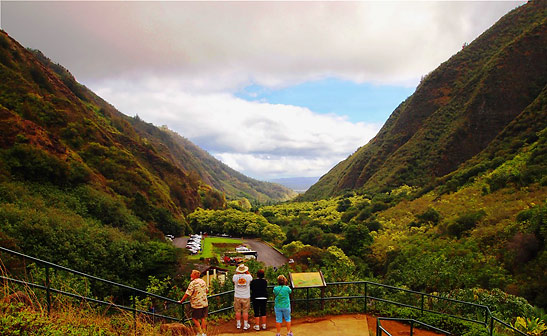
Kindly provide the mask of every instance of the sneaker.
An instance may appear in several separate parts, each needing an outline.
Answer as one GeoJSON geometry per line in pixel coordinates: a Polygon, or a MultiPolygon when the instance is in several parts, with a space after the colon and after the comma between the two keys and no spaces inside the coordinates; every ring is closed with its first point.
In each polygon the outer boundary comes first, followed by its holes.
{"type": "Polygon", "coordinates": [[[262,324],[262,329],[264,330],[268,329],[267,328],[266,324],[262,324]]]}
{"type": "Polygon", "coordinates": [[[281,334],[277,333],[276,336],[281,336],[281,334]]]}
{"type": "Polygon", "coordinates": [[[291,332],[288,332],[287,336],[293,336],[292,330],[291,332]]]}
{"type": "Polygon", "coordinates": [[[251,328],[250,323],[249,325],[246,321],[244,324],[243,330],[247,330],[251,328]]]}
{"type": "Polygon", "coordinates": [[[253,328],[258,331],[260,330],[260,326],[259,325],[255,325],[253,328]]]}
{"type": "Polygon", "coordinates": [[[237,329],[241,329],[241,321],[238,320],[236,323],[236,327],[237,329]]]}

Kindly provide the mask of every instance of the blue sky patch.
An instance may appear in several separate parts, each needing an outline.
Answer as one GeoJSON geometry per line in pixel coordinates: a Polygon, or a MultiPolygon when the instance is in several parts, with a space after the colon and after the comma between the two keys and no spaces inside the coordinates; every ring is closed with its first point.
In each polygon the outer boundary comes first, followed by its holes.
{"type": "Polygon", "coordinates": [[[251,85],[236,93],[237,97],[250,101],[262,101],[274,104],[292,105],[306,107],[315,112],[325,114],[331,113],[341,116],[347,116],[349,121],[353,122],[384,123],[396,107],[414,92],[415,88],[402,86],[376,85],[365,83],[359,84],[349,81],[334,79],[327,79],[318,81],[308,82],[280,89],[272,89],[256,85],[251,85]]]}

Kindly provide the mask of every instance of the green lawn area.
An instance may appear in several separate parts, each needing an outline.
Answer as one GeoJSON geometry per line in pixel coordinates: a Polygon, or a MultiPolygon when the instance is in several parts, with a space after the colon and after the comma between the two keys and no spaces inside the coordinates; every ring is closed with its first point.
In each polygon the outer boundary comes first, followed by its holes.
{"type": "Polygon", "coordinates": [[[241,244],[244,242],[240,239],[231,238],[217,237],[210,237],[202,239],[202,249],[201,253],[194,255],[189,256],[189,259],[198,259],[202,257],[205,258],[211,258],[215,256],[213,249],[213,243],[222,243],[237,244],[241,244]]]}

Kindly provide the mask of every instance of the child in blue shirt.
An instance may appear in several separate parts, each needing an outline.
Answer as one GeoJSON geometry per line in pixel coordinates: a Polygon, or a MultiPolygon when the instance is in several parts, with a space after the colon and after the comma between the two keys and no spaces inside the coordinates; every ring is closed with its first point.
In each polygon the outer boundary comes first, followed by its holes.
{"type": "Polygon", "coordinates": [[[281,324],[285,318],[288,333],[287,336],[293,336],[291,329],[291,321],[290,298],[289,296],[292,291],[290,287],[286,286],[288,282],[285,276],[281,275],[277,277],[278,286],[274,287],[273,291],[275,298],[275,304],[274,309],[276,317],[276,326],[277,332],[276,336],[280,336],[281,328],[281,324]]]}

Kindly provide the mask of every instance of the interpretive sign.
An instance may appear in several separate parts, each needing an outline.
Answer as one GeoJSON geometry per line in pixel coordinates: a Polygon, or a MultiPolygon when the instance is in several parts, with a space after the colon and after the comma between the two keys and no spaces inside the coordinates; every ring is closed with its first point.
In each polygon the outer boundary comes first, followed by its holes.
{"type": "Polygon", "coordinates": [[[291,273],[289,273],[290,280],[292,288],[304,288],[323,287],[327,287],[322,273],[323,272],[320,271],[316,272],[291,273]]]}

